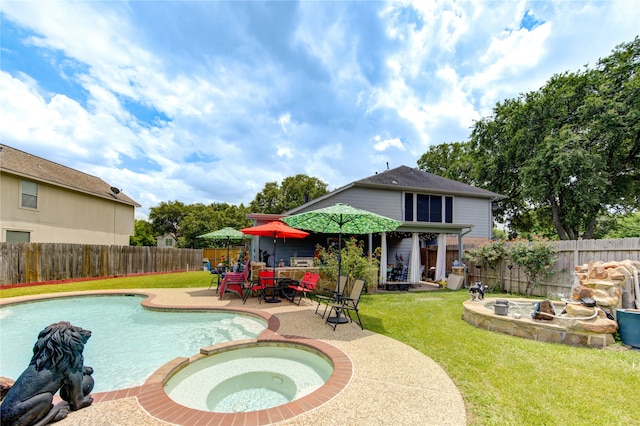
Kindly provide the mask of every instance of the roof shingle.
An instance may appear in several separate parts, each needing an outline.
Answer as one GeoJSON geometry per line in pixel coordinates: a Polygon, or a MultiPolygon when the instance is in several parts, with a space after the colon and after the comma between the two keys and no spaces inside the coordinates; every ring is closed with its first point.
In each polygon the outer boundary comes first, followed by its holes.
{"type": "Polygon", "coordinates": [[[16,149],[0,143],[0,170],[6,172],[50,184],[94,195],[99,197],[111,199],[122,203],[140,207],[140,204],[120,191],[116,196],[111,190],[111,185],[99,178],[16,149]]]}
{"type": "Polygon", "coordinates": [[[442,193],[461,194],[486,198],[497,199],[505,198],[504,196],[496,193],[426,172],[406,166],[400,166],[354,182],[354,186],[370,186],[390,188],[413,189],[423,191],[431,191],[442,193]]]}

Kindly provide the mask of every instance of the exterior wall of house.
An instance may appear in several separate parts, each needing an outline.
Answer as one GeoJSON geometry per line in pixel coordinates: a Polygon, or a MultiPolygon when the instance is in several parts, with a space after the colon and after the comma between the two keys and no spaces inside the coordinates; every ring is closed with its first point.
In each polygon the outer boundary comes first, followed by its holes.
{"type": "MultiPolygon", "coordinates": [[[[394,219],[403,221],[403,191],[394,191],[355,187],[344,190],[325,200],[319,202],[308,209],[312,210],[330,206],[336,203],[344,203],[394,219]]],[[[485,198],[467,197],[456,194],[453,198],[453,219],[455,224],[474,224],[473,229],[464,237],[492,238],[491,200],[485,198]]]]}
{"type": "Polygon", "coordinates": [[[20,177],[2,173],[0,177],[0,241],[6,241],[6,230],[30,232],[30,242],[47,242],[110,245],[129,245],[129,236],[134,234],[134,206],[38,182],[38,209],[21,208],[20,177]]]}
{"type": "Polygon", "coordinates": [[[177,242],[173,236],[167,234],[160,237],[157,237],[156,242],[157,240],[157,247],[162,248],[175,248],[177,242]]]}
{"type": "Polygon", "coordinates": [[[345,203],[357,208],[363,209],[369,211],[397,220],[402,220],[402,196],[401,192],[381,190],[369,188],[362,188],[354,187],[338,193],[327,199],[314,204],[309,210],[313,210],[330,206],[336,203],[345,203]]]}
{"type": "Polygon", "coordinates": [[[490,239],[492,235],[491,201],[487,199],[456,196],[454,199],[454,222],[471,224],[475,225],[470,233],[466,234],[465,237],[473,237],[490,239]]]}

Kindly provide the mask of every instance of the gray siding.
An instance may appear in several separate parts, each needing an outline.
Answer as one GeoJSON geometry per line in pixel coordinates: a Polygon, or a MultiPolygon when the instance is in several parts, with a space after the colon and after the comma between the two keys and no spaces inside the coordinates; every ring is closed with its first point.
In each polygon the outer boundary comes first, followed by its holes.
{"type": "Polygon", "coordinates": [[[458,196],[454,198],[454,222],[471,224],[475,225],[472,230],[466,237],[473,237],[492,238],[491,207],[491,201],[487,199],[464,197],[458,196]]]}
{"type": "MultiPolygon", "coordinates": [[[[344,203],[404,222],[403,211],[403,193],[401,189],[395,190],[390,190],[356,187],[352,187],[335,193],[330,197],[317,202],[305,210],[313,210],[330,206],[336,203],[344,203]]],[[[469,237],[491,238],[492,234],[491,209],[491,200],[487,198],[467,197],[458,195],[453,197],[454,209],[453,223],[462,225],[467,224],[474,224],[472,231],[465,235],[469,237]]],[[[438,224],[431,224],[436,229],[438,224]]]]}
{"type": "Polygon", "coordinates": [[[309,210],[313,210],[330,206],[336,203],[345,203],[357,208],[363,209],[369,211],[391,218],[398,220],[402,220],[402,215],[401,192],[356,187],[347,189],[337,193],[331,197],[314,204],[309,210]]]}

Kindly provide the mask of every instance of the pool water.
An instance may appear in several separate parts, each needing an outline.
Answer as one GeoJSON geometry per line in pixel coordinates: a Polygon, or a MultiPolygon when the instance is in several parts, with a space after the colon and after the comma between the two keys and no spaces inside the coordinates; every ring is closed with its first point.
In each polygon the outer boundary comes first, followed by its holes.
{"type": "Polygon", "coordinates": [[[158,368],[177,357],[187,357],[199,353],[199,348],[235,340],[255,338],[267,328],[266,321],[249,316],[212,312],[193,312],[155,311],[144,309],[140,304],[143,297],[111,296],[90,296],[84,297],[51,299],[8,306],[0,308],[0,376],[16,379],[28,365],[33,354],[32,350],[38,335],[46,326],[61,321],[68,321],[73,325],[90,330],[92,334],[84,349],[84,365],[93,367],[95,383],[94,392],[117,390],[140,385],[158,368]]]}
{"type": "Polygon", "coordinates": [[[172,399],[182,405],[199,410],[224,413],[256,411],[281,405],[309,394],[324,385],[333,372],[333,366],[326,358],[312,351],[289,345],[267,346],[257,346],[226,351],[208,356],[192,363],[179,371],[166,382],[165,391],[172,399]]]}

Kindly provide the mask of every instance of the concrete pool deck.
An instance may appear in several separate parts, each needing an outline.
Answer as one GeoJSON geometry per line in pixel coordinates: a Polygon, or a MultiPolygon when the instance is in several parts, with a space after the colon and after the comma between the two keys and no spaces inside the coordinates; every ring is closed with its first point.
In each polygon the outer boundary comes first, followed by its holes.
{"type": "MultiPolygon", "coordinates": [[[[188,288],[184,289],[153,289],[118,291],[80,292],[2,299],[1,304],[62,295],[141,293],[155,295],[147,301],[151,306],[169,308],[236,308],[257,309],[275,316],[280,323],[276,333],[281,336],[303,336],[333,346],[346,354],[352,365],[352,375],[344,388],[317,407],[283,420],[273,417],[255,424],[306,425],[311,423],[323,425],[344,424],[391,425],[466,425],[465,407],[461,394],[442,368],[429,358],[416,350],[391,338],[361,329],[354,323],[339,325],[335,332],[314,312],[316,304],[304,299],[300,306],[286,302],[258,304],[255,297],[249,298],[245,306],[235,295],[227,295],[224,300],[219,300],[215,292],[206,288],[188,288]]],[[[180,421],[166,422],[150,415],[140,403],[140,395],[124,391],[116,395],[111,391],[109,398],[97,398],[93,405],[73,413],[57,424],[61,426],[86,425],[156,425],[178,424],[187,425],[228,424],[220,417],[201,420],[185,411],[180,421]]]]}

